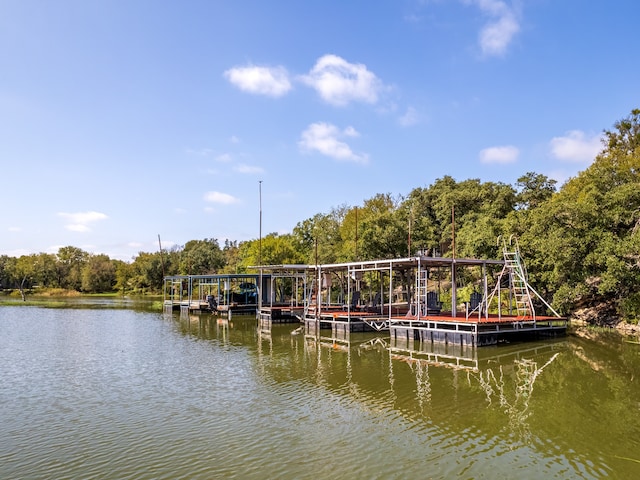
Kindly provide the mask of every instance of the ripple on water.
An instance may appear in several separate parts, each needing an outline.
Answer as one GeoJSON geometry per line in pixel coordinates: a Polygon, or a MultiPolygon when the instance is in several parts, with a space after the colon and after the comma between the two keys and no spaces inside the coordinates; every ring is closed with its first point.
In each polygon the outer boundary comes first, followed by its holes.
{"type": "Polygon", "coordinates": [[[490,478],[497,473],[525,478],[581,476],[588,479],[602,477],[602,462],[589,464],[584,455],[557,449],[525,428],[521,436],[510,433],[509,420],[496,405],[486,405],[484,393],[462,375],[417,365],[389,364],[389,356],[364,353],[360,356],[316,350],[287,334],[259,340],[252,324],[207,325],[206,335],[198,338],[196,321],[188,329],[171,317],[123,310],[0,309],[0,364],[2,371],[0,414],[3,436],[0,442],[0,478],[121,478],[150,479],[267,478],[490,478]],[[469,401],[463,397],[465,389],[470,390],[469,401]]]}

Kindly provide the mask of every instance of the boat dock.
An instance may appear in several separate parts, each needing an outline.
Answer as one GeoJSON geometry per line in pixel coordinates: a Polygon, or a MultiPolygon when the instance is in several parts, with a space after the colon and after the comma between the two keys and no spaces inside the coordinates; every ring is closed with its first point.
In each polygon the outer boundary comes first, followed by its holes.
{"type": "Polygon", "coordinates": [[[165,311],[179,310],[183,313],[216,313],[228,315],[233,314],[255,314],[259,304],[258,293],[261,280],[264,288],[269,289],[270,277],[257,274],[212,274],[210,275],[180,275],[164,277],[164,290],[163,307],[165,311]]]}
{"type": "Polygon", "coordinates": [[[566,333],[568,321],[557,313],[531,286],[516,242],[503,240],[503,260],[491,260],[429,256],[422,254],[405,258],[316,265],[264,265],[249,267],[260,273],[244,274],[177,276],[165,277],[165,309],[176,309],[188,312],[238,313],[255,314],[261,326],[270,323],[303,323],[307,332],[330,330],[334,336],[352,332],[389,331],[391,339],[451,344],[472,347],[558,336],[566,333]]]}
{"type": "MultiPolygon", "coordinates": [[[[566,333],[568,321],[557,313],[529,284],[526,270],[516,240],[503,241],[503,260],[491,260],[437,257],[422,255],[406,258],[321,265],[300,265],[296,267],[298,274],[304,274],[305,300],[289,318],[301,318],[307,331],[331,330],[333,335],[346,332],[390,331],[390,338],[475,346],[494,345],[499,343],[560,336],[566,333]]],[[[260,311],[260,318],[265,321],[275,319],[267,308],[260,311]]],[[[257,266],[273,275],[280,271],[280,266],[257,266]]],[[[280,315],[285,310],[277,310],[280,315]]]]}

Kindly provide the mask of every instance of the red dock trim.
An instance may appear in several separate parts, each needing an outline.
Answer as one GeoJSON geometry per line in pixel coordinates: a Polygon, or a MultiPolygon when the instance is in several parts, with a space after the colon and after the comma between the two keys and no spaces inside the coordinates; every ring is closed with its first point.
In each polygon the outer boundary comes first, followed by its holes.
{"type": "Polygon", "coordinates": [[[391,321],[401,321],[405,320],[416,321],[426,321],[442,323],[459,323],[482,324],[506,324],[516,322],[544,322],[552,320],[563,321],[567,319],[550,316],[536,316],[535,318],[530,316],[510,316],[504,315],[500,316],[492,314],[487,317],[483,316],[479,319],[477,315],[467,318],[463,315],[454,317],[446,313],[438,315],[417,316],[408,315],[400,317],[392,317],[391,321]]]}

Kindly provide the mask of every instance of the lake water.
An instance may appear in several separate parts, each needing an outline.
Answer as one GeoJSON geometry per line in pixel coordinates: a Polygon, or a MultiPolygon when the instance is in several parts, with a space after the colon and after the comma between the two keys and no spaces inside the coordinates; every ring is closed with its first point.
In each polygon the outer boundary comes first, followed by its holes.
{"type": "Polygon", "coordinates": [[[469,479],[610,478],[631,479],[640,478],[640,345],[615,335],[593,334],[589,337],[572,335],[552,341],[458,351],[419,345],[390,345],[388,335],[354,334],[341,341],[304,335],[296,324],[259,328],[254,317],[239,317],[228,320],[208,315],[184,317],[132,308],[113,308],[106,302],[93,308],[0,307],[0,479],[197,479],[228,478],[247,479],[462,478],[469,479]]]}

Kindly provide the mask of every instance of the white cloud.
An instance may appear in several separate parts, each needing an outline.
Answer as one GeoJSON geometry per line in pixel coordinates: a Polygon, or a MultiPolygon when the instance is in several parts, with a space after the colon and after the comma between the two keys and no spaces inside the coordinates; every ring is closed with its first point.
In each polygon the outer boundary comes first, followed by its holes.
{"type": "Polygon", "coordinates": [[[241,90],[250,93],[264,95],[272,97],[279,97],[285,95],[291,88],[291,83],[289,79],[287,70],[283,67],[262,67],[249,65],[245,67],[234,67],[224,72],[224,76],[235,86],[241,90]]]}
{"type": "Polygon", "coordinates": [[[264,173],[264,169],[260,167],[247,165],[243,164],[239,164],[233,168],[233,170],[239,173],[246,174],[257,174],[264,173]]]}
{"type": "Polygon", "coordinates": [[[227,153],[226,153],[219,155],[214,159],[218,162],[224,163],[228,163],[232,161],[232,157],[231,154],[227,153]]]}
{"type": "Polygon", "coordinates": [[[517,159],[519,155],[519,149],[514,146],[494,146],[496,147],[491,147],[481,150],[479,155],[481,163],[488,164],[505,164],[514,163],[517,159]]]}
{"type": "Polygon", "coordinates": [[[240,143],[240,138],[234,135],[230,137],[229,140],[231,143],[236,144],[240,143]]]}
{"type": "Polygon", "coordinates": [[[302,82],[315,89],[322,99],[333,105],[343,106],[353,101],[357,101],[374,104],[378,101],[378,95],[383,86],[381,81],[363,64],[353,64],[336,55],[327,54],[319,58],[309,74],[301,77],[302,82]]]}
{"type": "Polygon", "coordinates": [[[418,123],[420,118],[418,113],[416,109],[412,107],[408,107],[406,111],[398,120],[401,126],[407,127],[414,125],[418,123]]]}
{"type": "Polygon", "coordinates": [[[82,233],[91,231],[90,224],[103,220],[108,219],[108,216],[102,213],[93,211],[87,211],[89,212],[66,213],[62,212],[58,213],[58,216],[65,218],[70,222],[64,226],[68,230],[82,233]]]}
{"type": "Polygon", "coordinates": [[[208,202],[228,205],[231,204],[238,203],[239,201],[237,198],[225,193],[215,191],[211,191],[204,194],[204,200],[208,202]]]}
{"type": "Polygon", "coordinates": [[[520,30],[519,14],[515,8],[500,0],[464,0],[468,3],[475,5],[485,14],[492,18],[482,29],[479,34],[479,40],[481,49],[484,55],[489,56],[499,56],[504,55],[513,38],[520,30]]]}
{"type": "Polygon", "coordinates": [[[209,155],[214,152],[212,150],[208,148],[196,149],[187,148],[185,152],[191,155],[202,156],[209,156],[209,155]]]}
{"type": "Polygon", "coordinates": [[[559,137],[554,137],[550,142],[551,153],[556,159],[572,162],[590,162],[599,154],[602,148],[602,136],[598,134],[590,137],[586,136],[585,133],[579,130],[568,131],[565,136],[559,137]]]}
{"type": "Polygon", "coordinates": [[[356,131],[354,127],[350,126],[348,126],[343,132],[345,136],[352,137],[358,137],[360,136],[359,132],[356,131]]]}
{"type": "Polygon", "coordinates": [[[10,232],[19,232],[23,230],[21,229],[23,228],[19,227],[12,226],[8,228],[9,233],[10,232]]]}
{"type": "Polygon", "coordinates": [[[301,135],[301,139],[298,144],[302,150],[309,151],[316,151],[322,154],[339,160],[350,161],[364,164],[368,163],[368,155],[354,153],[348,144],[339,139],[344,136],[353,137],[358,136],[358,132],[352,127],[347,127],[342,133],[336,126],[327,123],[319,122],[310,125],[301,135]]]}

